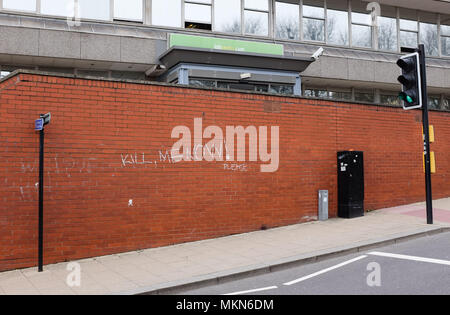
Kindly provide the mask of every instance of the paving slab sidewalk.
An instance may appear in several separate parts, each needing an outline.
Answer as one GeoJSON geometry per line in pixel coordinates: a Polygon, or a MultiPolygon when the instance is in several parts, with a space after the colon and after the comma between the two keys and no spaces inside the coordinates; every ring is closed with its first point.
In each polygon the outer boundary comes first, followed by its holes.
{"type": "Polygon", "coordinates": [[[68,263],[45,266],[43,274],[32,268],[0,273],[0,295],[20,294],[79,295],[169,293],[177,288],[194,287],[216,283],[235,277],[247,276],[252,273],[271,272],[282,268],[348,252],[365,250],[371,247],[435,233],[450,231],[450,198],[435,201],[434,205],[437,210],[436,224],[432,226],[426,224],[425,215],[425,205],[422,203],[375,211],[368,214],[364,217],[350,220],[334,219],[322,222],[314,222],[226,237],[172,246],[81,260],[77,261],[81,269],[81,285],[70,287],[66,282],[71,271],[67,270],[68,263]]]}

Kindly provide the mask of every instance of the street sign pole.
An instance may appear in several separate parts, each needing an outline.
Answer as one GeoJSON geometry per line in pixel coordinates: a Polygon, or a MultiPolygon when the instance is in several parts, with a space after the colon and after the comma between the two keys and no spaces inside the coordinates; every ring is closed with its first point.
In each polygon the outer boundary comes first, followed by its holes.
{"type": "Polygon", "coordinates": [[[44,249],[43,242],[44,234],[43,236],[44,225],[43,221],[44,215],[43,207],[44,203],[44,149],[45,125],[49,124],[51,119],[51,114],[50,113],[46,114],[41,114],[39,119],[35,120],[35,131],[39,131],[40,138],[39,149],[39,186],[38,219],[38,272],[43,272],[43,251],[44,249]]]}
{"type": "Polygon", "coordinates": [[[40,143],[39,166],[39,206],[38,241],[38,271],[41,272],[43,271],[43,219],[44,213],[43,215],[44,181],[44,127],[40,131],[40,143]]]}
{"type": "Polygon", "coordinates": [[[425,168],[426,192],[427,223],[428,224],[433,224],[433,215],[432,194],[431,171],[431,160],[430,141],[429,118],[428,104],[427,87],[426,68],[426,64],[425,49],[422,43],[419,47],[421,74],[422,102],[423,106],[422,110],[423,116],[424,144],[425,168]]]}

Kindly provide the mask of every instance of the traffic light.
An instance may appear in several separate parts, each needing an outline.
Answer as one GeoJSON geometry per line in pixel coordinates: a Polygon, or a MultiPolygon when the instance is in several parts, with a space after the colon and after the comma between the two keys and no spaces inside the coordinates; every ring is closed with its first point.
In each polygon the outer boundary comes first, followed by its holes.
{"type": "Polygon", "coordinates": [[[419,53],[414,53],[402,57],[397,61],[397,65],[402,69],[402,75],[398,77],[398,81],[403,85],[403,91],[399,94],[399,98],[403,101],[403,106],[405,110],[412,109],[422,108],[422,88],[421,81],[420,60],[419,53]]]}

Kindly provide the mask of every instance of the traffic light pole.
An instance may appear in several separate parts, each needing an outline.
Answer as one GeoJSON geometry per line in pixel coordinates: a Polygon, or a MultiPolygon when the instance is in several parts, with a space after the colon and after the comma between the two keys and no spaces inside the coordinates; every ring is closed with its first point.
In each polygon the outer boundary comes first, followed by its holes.
{"type": "Polygon", "coordinates": [[[429,118],[428,104],[427,87],[426,68],[426,64],[425,49],[422,43],[419,47],[421,74],[422,101],[423,107],[422,109],[423,115],[424,147],[425,165],[426,192],[427,224],[433,224],[433,214],[432,195],[431,172],[431,160],[430,141],[429,118]]]}

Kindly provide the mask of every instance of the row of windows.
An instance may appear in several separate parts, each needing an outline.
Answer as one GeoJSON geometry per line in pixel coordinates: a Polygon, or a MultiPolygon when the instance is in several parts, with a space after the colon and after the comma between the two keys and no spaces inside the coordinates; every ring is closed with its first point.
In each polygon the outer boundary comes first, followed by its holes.
{"type": "Polygon", "coordinates": [[[381,14],[374,23],[371,14],[367,10],[367,3],[359,0],[185,0],[14,0],[0,0],[0,5],[3,10],[32,12],[44,15],[68,17],[78,16],[82,19],[103,20],[109,21],[116,20],[132,21],[166,27],[207,29],[219,32],[273,37],[281,39],[322,42],[333,45],[366,48],[397,52],[401,46],[416,47],[420,42],[426,45],[428,56],[450,56],[450,16],[423,12],[401,8],[381,6],[381,14]],[[146,16],[146,5],[150,10],[146,16]]]}
{"type": "MultiPolygon", "coordinates": [[[[376,103],[400,107],[402,104],[398,97],[398,94],[388,91],[382,91],[350,89],[342,89],[305,87],[303,91],[303,95],[309,97],[347,101],[352,101],[370,103],[376,103]]],[[[450,96],[441,95],[428,95],[428,104],[430,109],[450,111],[450,96]]]]}

